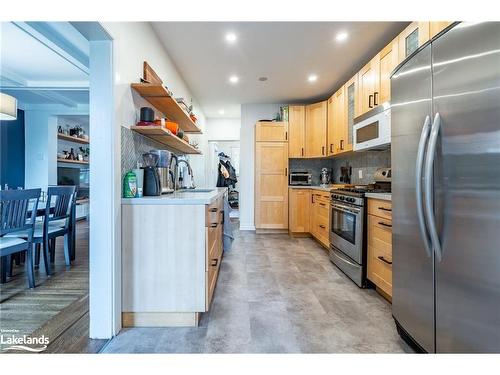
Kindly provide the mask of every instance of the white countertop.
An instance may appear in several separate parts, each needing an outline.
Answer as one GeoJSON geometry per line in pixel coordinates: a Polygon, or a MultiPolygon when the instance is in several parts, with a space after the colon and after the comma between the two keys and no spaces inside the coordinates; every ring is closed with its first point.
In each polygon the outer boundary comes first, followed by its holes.
{"type": "Polygon", "coordinates": [[[391,193],[365,193],[365,196],[368,198],[373,198],[383,200],[392,201],[392,197],[391,193]]]}
{"type": "Polygon", "coordinates": [[[124,205],[204,205],[213,203],[218,198],[226,192],[228,188],[222,187],[224,188],[213,188],[212,191],[208,192],[178,191],[170,194],[166,194],[159,196],[145,196],[141,198],[122,198],[121,203],[124,205]]]}
{"type": "Polygon", "coordinates": [[[294,185],[289,185],[289,188],[296,189],[306,189],[319,190],[329,192],[332,190],[334,190],[342,187],[346,185],[343,184],[333,184],[326,187],[320,186],[318,185],[314,186],[294,185]]]}

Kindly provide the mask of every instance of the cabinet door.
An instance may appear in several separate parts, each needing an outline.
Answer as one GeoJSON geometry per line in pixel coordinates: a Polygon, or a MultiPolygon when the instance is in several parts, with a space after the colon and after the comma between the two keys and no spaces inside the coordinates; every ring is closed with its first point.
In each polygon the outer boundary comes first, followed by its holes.
{"type": "Polygon", "coordinates": [[[356,75],[348,81],[344,86],[345,94],[345,115],[346,121],[345,135],[344,141],[342,145],[341,152],[352,151],[353,147],[353,132],[354,118],[360,115],[360,111],[359,100],[358,79],[358,75],[356,75]]]}
{"type": "Polygon", "coordinates": [[[279,142],[288,141],[288,122],[257,122],[255,129],[255,141],[275,141],[279,142]]]}
{"type": "Polygon", "coordinates": [[[289,191],[289,231],[295,233],[308,233],[310,229],[310,217],[311,195],[311,190],[307,189],[298,189],[291,188],[289,191]]]}
{"type": "Polygon", "coordinates": [[[255,226],[259,229],[267,228],[280,229],[288,229],[288,142],[256,142],[255,169],[255,226]]]}
{"type": "Polygon", "coordinates": [[[305,157],[305,106],[289,106],[289,158],[298,158],[305,157]]]}
{"type": "Polygon", "coordinates": [[[374,102],[375,100],[375,105],[384,103],[390,101],[390,76],[393,70],[395,69],[399,62],[398,38],[395,38],[392,42],[383,49],[379,54],[379,68],[378,72],[379,76],[379,91],[375,93],[374,102]]]}
{"type": "Polygon", "coordinates": [[[317,237],[318,231],[317,232],[318,223],[317,225],[318,215],[318,205],[315,199],[314,191],[311,191],[310,216],[310,232],[312,236],[317,237]]]}
{"type": "Polygon", "coordinates": [[[327,128],[327,101],[317,103],[306,106],[306,156],[311,157],[319,157],[326,156],[327,128]]]}
{"type": "Polygon", "coordinates": [[[429,31],[429,39],[431,39],[451,24],[454,22],[452,21],[441,21],[437,22],[430,22],[429,31]]]}
{"type": "Polygon", "coordinates": [[[334,94],[333,103],[333,121],[332,125],[333,129],[333,154],[344,153],[346,149],[347,131],[346,104],[345,89],[344,85],[334,94]]]}
{"type": "Polygon", "coordinates": [[[412,22],[408,27],[399,34],[398,39],[398,45],[399,51],[398,58],[399,62],[403,61],[407,57],[430,39],[429,34],[429,22],[412,22]]]}
{"type": "Polygon", "coordinates": [[[378,92],[379,80],[378,82],[379,72],[379,55],[378,55],[364,66],[358,74],[359,79],[360,101],[360,114],[364,114],[376,106],[375,104],[378,98],[375,98],[375,92],[378,92]]]}

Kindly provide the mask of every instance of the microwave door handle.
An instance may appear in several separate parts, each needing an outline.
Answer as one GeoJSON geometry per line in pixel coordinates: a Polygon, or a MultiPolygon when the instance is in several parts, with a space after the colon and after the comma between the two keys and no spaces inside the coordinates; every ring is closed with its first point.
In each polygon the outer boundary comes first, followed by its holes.
{"type": "Polygon", "coordinates": [[[425,206],[425,214],[432,245],[436,255],[437,260],[440,262],[442,259],[442,250],[439,237],[437,231],[433,205],[433,168],[439,132],[440,131],[441,121],[439,113],[436,113],[431,129],[429,138],[424,167],[424,190],[425,198],[424,202],[425,206]]]}
{"type": "Polygon", "coordinates": [[[427,115],[424,122],[418,146],[416,163],[415,180],[415,188],[417,212],[420,232],[422,238],[424,242],[425,249],[428,257],[432,256],[430,241],[425,222],[424,215],[422,192],[422,170],[424,162],[425,148],[426,143],[430,130],[430,116],[427,115]]]}

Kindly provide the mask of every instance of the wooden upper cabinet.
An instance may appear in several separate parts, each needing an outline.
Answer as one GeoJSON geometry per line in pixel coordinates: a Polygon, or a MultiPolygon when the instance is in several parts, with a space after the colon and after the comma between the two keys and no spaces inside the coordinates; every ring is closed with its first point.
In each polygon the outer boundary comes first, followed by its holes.
{"type": "Polygon", "coordinates": [[[396,38],[388,45],[378,54],[379,60],[379,68],[378,72],[379,76],[378,78],[379,84],[378,91],[375,91],[376,101],[377,104],[381,104],[390,101],[390,76],[393,70],[395,69],[399,62],[398,38],[396,38]]]}
{"type": "Polygon", "coordinates": [[[324,101],[312,104],[306,106],[306,157],[321,157],[327,155],[327,149],[326,145],[327,139],[327,101],[324,101]]]}
{"type": "Polygon", "coordinates": [[[306,156],[305,150],[306,148],[305,112],[305,106],[301,105],[294,105],[289,107],[289,156],[291,158],[301,158],[306,156]]]}
{"type": "Polygon", "coordinates": [[[288,142],[288,122],[266,122],[257,122],[255,130],[255,141],[267,141],[288,142]]]}
{"type": "Polygon", "coordinates": [[[328,155],[333,155],[347,151],[347,141],[348,135],[346,111],[347,107],[345,91],[345,86],[342,86],[329,100],[328,136],[328,155]]]}
{"type": "Polygon", "coordinates": [[[429,39],[431,39],[435,36],[440,32],[453,23],[453,21],[439,21],[437,22],[430,22],[429,31],[429,39]]]}
{"type": "Polygon", "coordinates": [[[418,22],[416,21],[411,23],[408,27],[399,34],[398,39],[399,56],[398,57],[399,62],[403,61],[407,57],[430,39],[430,22],[418,22]]]}
{"type": "Polygon", "coordinates": [[[358,76],[357,74],[352,78],[344,84],[345,96],[345,117],[346,125],[345,136],[345,140],[341,146],[343,146],[341,152],[352,151],[353,147],[353,132],[354,118],[359,116],[360,112],[359,97],[359,87],[358,76]]]}
{"type": "Polygon", "coordinates": [[[280,229],[288,229],[288,143],[272,141],[268,142],[259,141],[255,143],[255,226],[259,229],[267,228],[280,229]]]}
{"type": "Polygon", "coordinates": [[[360,115],[369,111],[379,103],[379,73],[380,65],[379,67],[380,60],[379,53],[373,59],[364,66],[358,74],[359,84],[360,115]]]}

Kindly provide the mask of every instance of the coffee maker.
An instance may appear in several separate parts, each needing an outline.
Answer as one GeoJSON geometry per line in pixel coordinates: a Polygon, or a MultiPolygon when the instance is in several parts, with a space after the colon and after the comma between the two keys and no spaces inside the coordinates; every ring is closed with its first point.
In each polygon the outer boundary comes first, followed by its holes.
{"type": "Polygon", "coordinates": [[[161,194],[166,194],[174,192],[173,185],[173,174],[170,167],[171,162],[172,158],[172,153],[166,150],[154,149],[149,152],[158,156],[157,169],[160,181],[160,186],[161,194]]]}
{"type": "Polygon", "coordinates": [[[143,154],[144,168],[143,196],[157,196],[161,195],[161,191],[160,178],[157,167],[158,163],[158,154],[150,153],[143,154]]]}

